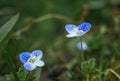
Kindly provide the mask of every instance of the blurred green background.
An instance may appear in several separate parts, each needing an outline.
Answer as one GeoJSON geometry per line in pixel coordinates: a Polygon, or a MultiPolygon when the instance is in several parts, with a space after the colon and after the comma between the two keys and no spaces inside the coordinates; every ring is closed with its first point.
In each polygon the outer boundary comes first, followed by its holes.
{"type": "MultiPolygon", "coordinates": [[[[46,64],[44,68],[43,66],[42,73],[42,78],[40,78],[44,81],[49,81],[55,79],[53,78],[65,77],[64,73],[66,68],[66,64],[67,65],[73,66],[72,61],[78,57],[79,57],[80,52],[81,51],[77,49],[76,45],[79,41],[78,39],[74,38],[66,38],[67,33],[64,26],[71,23],[76,25],[80,24],[85,21],[90,23],[92,24],[92,28],[89,33],[88,33],[83,37],[83,41],[85,41],[88,45],[89,49],[86,51],[84,53],[86,60],[92,57],[98,58],[97,59],[97,67],[102,69],[102,70],[119,65],[120,61],[120,7],[120,0],[0,0],[0,27],[2,27],[4,23],[8,20],[14,15],[19,12],[20,13],[20,17],[13,29],[9,33],[0,44],[0,76],[3,76],[11,71],[10,67],[14,68],[17,71],[20,66],[22,65],[18,57],[19,54],[25,51],[27,51],[31,52],[36,49],[40,49],[42,50],[44,54],[43,59],[46,64]],[[8,59],[9,57],[10,61],[6,59],[8,59]]],[[[117,72],[120,73],[120,71],[117,72]]]]}

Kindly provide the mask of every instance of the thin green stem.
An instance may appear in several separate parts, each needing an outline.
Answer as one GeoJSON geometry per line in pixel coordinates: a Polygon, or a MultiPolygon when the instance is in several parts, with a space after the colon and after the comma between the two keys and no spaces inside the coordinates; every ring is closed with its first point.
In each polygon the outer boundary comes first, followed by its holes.
{"type": "Polygon", "coordinates": [[[26,81],[28,81],[31,73],[30,70],[26,76],[26,81]]]}
{"type": "Polygon", "coordinates": [[[84,59],[83,49],[82,42],[82,38],[80,38],[80,43],[81,41],[80,45],[81,43],[81,60],[83,63],[84,59]]]}
{"type": "Polygon", "coordinates": [[[35,71],[35,75],[34,73],[35,79],[35,81],[40,81],[41,72],[41,68],[36,68],[35,71]]]}

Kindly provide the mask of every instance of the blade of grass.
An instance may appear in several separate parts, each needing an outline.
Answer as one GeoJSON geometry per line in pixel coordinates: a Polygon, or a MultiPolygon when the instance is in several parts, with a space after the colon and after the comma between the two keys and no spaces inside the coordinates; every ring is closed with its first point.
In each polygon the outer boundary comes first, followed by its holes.
{"type": "Polygon", "coordinates": [[[19,17],[19,12],[18,14],[14,16],[7,22],[1,27],[0,32],[0,42],[5,38],[3,37],[7,37],[6,36],[11,29],[13,28],[19,17]]]}

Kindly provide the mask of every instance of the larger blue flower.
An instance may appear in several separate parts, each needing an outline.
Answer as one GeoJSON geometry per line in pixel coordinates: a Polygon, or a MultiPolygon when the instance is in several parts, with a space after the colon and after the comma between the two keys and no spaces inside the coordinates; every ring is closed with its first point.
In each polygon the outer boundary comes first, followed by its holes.
{"type": "Polygon", "coordinates": [[[44,66],[45,63],[41,60],[41,59],[43,55],[42,51],[40,50],[34,50],[32,53],[26,52],[21,53],[19,56],[20,60],[24,65],[25,68],[30,71],[34,70],[36,67],[37,66],[41,67],[44,66]]]}
{"type": "Polygon", "coordinates": [[[91,28],[91,24],[86,22],[83,23],[77,26],[70,24],[66,25],[65,28],[66,30],[69,34],[66,35],[66,37],[80,37],[87,33],[91,28]]]}

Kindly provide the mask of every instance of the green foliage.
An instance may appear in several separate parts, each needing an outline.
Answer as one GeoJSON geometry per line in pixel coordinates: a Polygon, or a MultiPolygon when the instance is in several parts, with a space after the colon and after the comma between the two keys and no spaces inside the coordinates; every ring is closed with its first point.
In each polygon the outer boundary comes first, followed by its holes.
{"type": "Polygon", "coordinates": [[[15,79],[13,75],[12,74],[11,72],[10,74],[6,75],[7,80],[10,81],[15,81],[15,79]]]}
{"type": "MultiPolygon", "coordinates": [[[[32,76],[29,74],[31,73],[26,70],[25,69],[24,67],[20,67],[17,73],[18,77],[19,77],[19,81],[36,81],[34,76],[32,76]]],[[[7,80],[10,81],[15,81],[15,78],[11,72],[10,74],[6,75],[7,80]]]]}
{"type": "Polygon", "coordinates": [[[95,58],[91,58],[93,59],[90,59],[87,61],[82,62],[81,65],[81,70],[84,72],[82,73],[90,74],[88,73],[93,73],[95,71],[95,67],[96,63],[95,58]]]}
{"type": "Polygon", "coordinates": [[[14,26],[19,17],[19,13],[13,17],[4,25],[3,26],[0,30],[0,43],[8,33],[14,26]]]}

